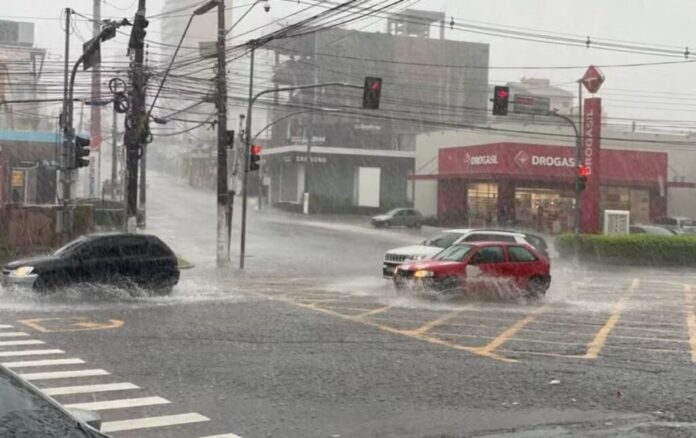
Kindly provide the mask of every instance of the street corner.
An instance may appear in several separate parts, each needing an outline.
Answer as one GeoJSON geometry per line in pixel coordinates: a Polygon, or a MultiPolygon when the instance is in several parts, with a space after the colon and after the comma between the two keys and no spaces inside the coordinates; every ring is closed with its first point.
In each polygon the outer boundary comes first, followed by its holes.
{"type": "Polygon", "coordinates": [[[72,332],[106,330],[122,328],[124,321],[120,319],[111,319],[99,318],[88,316],[74,316],[70,317],[40,318],[18,320],[19,323],[30,328],[43,333],[72,332]]]}

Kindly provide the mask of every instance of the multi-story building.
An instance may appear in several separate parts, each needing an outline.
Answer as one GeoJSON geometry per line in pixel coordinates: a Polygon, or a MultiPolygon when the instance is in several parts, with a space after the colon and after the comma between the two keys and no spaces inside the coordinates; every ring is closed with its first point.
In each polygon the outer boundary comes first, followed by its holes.
{"type": "Polygon", "coordinates": [[[42,97],[41,78],[46,50],[34,47],[34,23],[29,23],[0,20],[0,207],[8,202],[21,203],[34,203],[55,202],[56,151],[57,137],[55,130],[55,121],[51,122],[49,115],[44,113],[43,107],[33,100],[42,97]]]}
{"type": "Polygon", "coordinates": [[[445,126],[463,126],[485,122],[488,94],[489,45],[444,39],[444,13],[411,10],[391,16],[387,21],[387,34],[337,28],[320,29],[308,28],[303,36],[273,41],[267,46],[276,53],[272,80],[275,87],[291,87],[315,83],[342,83],[358,86],[358,89],[332,86],[276,93],[261,103],[270,107],[271,135],[264,153],[263,179],[267,184],[271,202],[299,205],[304,199],[303,193],[311,193],[312,210],[350,210],[356,208],[384,208],[406,205],[412,200],[407,176],[414,172],[415,135],[445,126]],[[382,77],[381,105],[378,110],[362,110],[362,86],[366,76],[382,77]]]}

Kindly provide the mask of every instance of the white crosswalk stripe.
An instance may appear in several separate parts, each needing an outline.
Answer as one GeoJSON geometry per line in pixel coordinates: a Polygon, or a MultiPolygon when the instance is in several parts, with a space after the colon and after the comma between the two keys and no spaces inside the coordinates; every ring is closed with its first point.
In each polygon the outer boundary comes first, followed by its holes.
{"type": "Polygon", "coordinates": [[[101,432],[108,433],[159,427],[163,427],[209,421],[209,418],[196,413],[184,413],[186,414],[167,415],[116,421],[107,421],[102,423],[101,432]]]}
{"type": "Polygon", "coordinates": [[[77,358],[68,358],[64,359],[48,359],[44,360],[22,361],[6,362],[0,363],[4,366],[8,368],[37,367],[42,366],[67,365],[78,364],[82,364],[86,363],[81,359],[77,358]]]}
{"type": "Polygon", "coordinates": [[[82,385],[58,387],[41,388],[41,391],[51,396],[93,393],[139,389],[137,385],[127,382],[120,383],[97,384],[87,385],[82,385]]]}
{"type": "Polygon", "coordinates": [[[147,397],[124,399],[104,401],[91,402],[67,404],[63,406],[69,408],[76,408],[94,411],[128,408],[167,404],[172,403],[164,398],[154,396],[156,397],[147,397]]]}
{"type": "MultiPolygon", "coordinates": [[[[125,432],[139,430],[138,436],[145,436],[147,430],[159,437],[159,428],[179,426],[170,430],[174,433],[189,436],[182,427],[188,424],[196,424],[211,421],[208,417],[195,412],[176,413],[167,415],[146,416],[148,407],[168,405],[173,402],[161,397],[132,394],[127,398],[113,398],[109,400],[99,400],[95,394],[123,391],[131,391],[142,390],[138,385],[128,382],[77,384],[69,386],[53,386],[40,388],[42,392],[49,396],[56,397],[83,395],[81,400],[77,397],[71,397],[71,403],[65,404],[65,408],[76,408],[94,411],[113,411],[121,409],[144,409],[140,416],[131,412],[136,418],[108,421],[108,416],[102,423],[101,431],[105,433],[125,432]]],[[[1,365],[11,369],[19,369],[35,367],[43,367],[42,372],[19,373],[20,377],[30,381],[47,381],[55,379],[78,379],[84,377],[109,376],[109,372],[103,369],[62,370],[52,371],[50,367],[58,367],[66,365],[81,365],[86,363],[80,358],[50,357],[52,355],[65,355],[64,350],[29,346],[46,344],[44,341],[33,339],[11,339],[30,337],[29,333],[14,331],[12,325],[0,324],[0,358],[16,358],[0,362],[1,365]],[[1,347],[18,347],[5,349],[1,347]]],[[[199,438],[243,438],[235,433],[222,433],[213,435],[207,435],[199,438]]]]}
{"type": "Polygon", "coordinates": [[[199,438],[242,438],[242,437],[233,433],[223,433],[225,434],[212,435],[201,437],[199,438]]]}
{"type": "Polygon", "coordinates": [[[28,350],[6,351],[0,351],[0,357],[13,357],[24,356],[45,355],[62,354],[66,353],[62,350],[56,349],[36,349],[32,350],[28,350]]]}
{"type": "Polygon", "coordinates": [[[0,338],[22,337],[26,337],[31,336],[27,333],[23,332],[4,332],[0,331],[0,338]]]}
{"type": "Polygon", "coordinates": [[[0,347],[9,346],[31,345],[37,345],[44,344],[44,342],[39,340],[14,340],[12,341],[0,341],[0,347]]]}
{"type": "Polygon", "coordinates": [[[78,377],[84,377],[110,375],[110,373],[102,369],[87,369],[83,370],[60,371],[48,372],[26,373],[19,374],[21,378],[32,381],[41,380],[62,379],[78,377]]]}

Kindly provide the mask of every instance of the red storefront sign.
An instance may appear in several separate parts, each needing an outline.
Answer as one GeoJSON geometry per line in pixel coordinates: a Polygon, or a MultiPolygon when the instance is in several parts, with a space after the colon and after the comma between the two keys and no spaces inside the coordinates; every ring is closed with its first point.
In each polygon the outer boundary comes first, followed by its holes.
{"type": "MultiPolygon", "coordinates": [[[[439,173],[435,175],[416,176],[417,179],[437,179],[460,178],[475,180],[495,180],[557,182],[572,185],[577,173],[574,147],[507,142],[472,146],[445,148],[439,150],[439,173]]],[[[609,149],[601,149],[596,156],[601,157],[602,167],[599,178],[602,184],[610,184],[630,186],[658,187],[661,181],[667,181],[667,153],[609,149]]]]}
{"type": "MultiPolygon", "coordinates": [[[[580,233],[598,233],[600,229],[600,177],[601,173],[600,168],[601,104],[601,98],[585,98],[582,131],[583,137],[581,152],[582,163],[588,170],[588,176],[585,190],[581,193],[581,206],[580,233]]],[[[620,166],[625,168],[625,163],[620,166]]]]}

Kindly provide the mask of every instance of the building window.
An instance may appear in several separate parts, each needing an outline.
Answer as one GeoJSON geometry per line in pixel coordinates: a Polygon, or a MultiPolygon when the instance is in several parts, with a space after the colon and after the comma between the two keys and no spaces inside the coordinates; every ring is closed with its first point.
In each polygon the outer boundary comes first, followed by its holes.
{"type": "Polygon", "coordinates": [[[497,207],[498,185],[495,183],[472,183],[468,185],[468,214],[471,220],[471,226],[480,226],[491,225],[497,223],[497,207]]]}
{"type": "Polygon", "coordinates": [[[625,210],[630,212],[630,223],[637,224],[650,223],[649,206],[650,195],[648,189],[639,189],[624,187],[606,186],[602,186],[601,190],[600,205],[601,211],[608,210],[625,210]]]}

